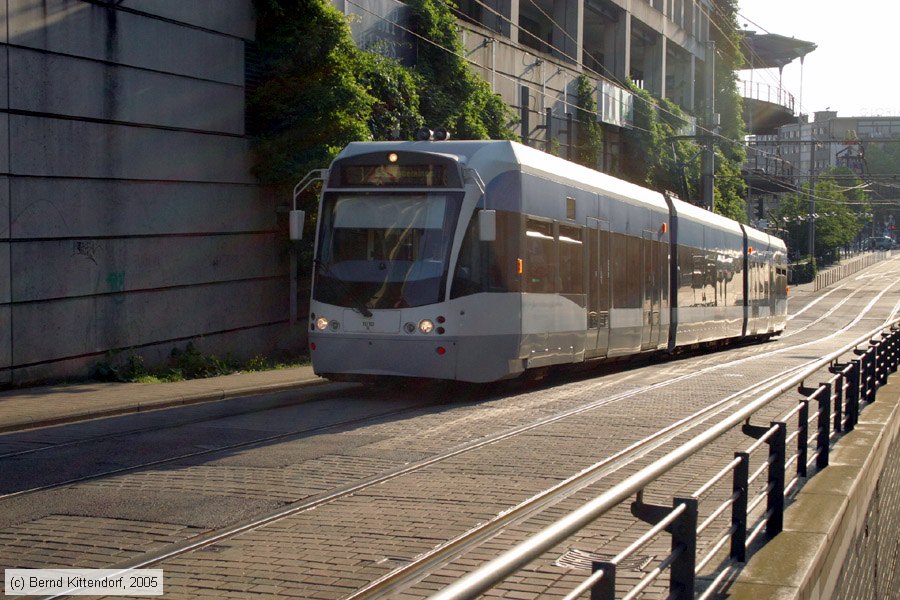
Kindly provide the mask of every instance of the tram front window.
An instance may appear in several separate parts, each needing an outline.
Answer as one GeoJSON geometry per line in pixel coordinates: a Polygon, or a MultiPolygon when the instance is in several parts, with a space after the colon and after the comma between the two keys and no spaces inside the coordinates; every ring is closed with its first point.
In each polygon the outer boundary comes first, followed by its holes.
{"type": "Polygon", "coordinates": [[[327,194],[323,205],[315,291],[316,300],[340,306],[378,309],[420,306],[441,301],[446,284],[446,270],[462,194],[431,193],[385,194],[369,193],[327,194]]]}

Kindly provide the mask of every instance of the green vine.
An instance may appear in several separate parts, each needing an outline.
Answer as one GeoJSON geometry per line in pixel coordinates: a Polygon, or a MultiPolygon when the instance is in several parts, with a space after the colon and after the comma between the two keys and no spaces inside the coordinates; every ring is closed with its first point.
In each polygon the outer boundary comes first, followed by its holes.
{"type": "Polygon", "coordinates": [[[594,95],[595,89],[590,79],[582,73],[576,80],[576,116],[578,123],[574,156],[575,162],[594,169],[598,168],[603,148],[602,141],[602,130],[597,118],[597,105],[594,95]]]}
{"type": "Polygon", "coordinates": [[[411,10],[410,29],[419,36],[417,59],[414,69],[421,78],[420,90],[422,115],[429,126],[449,128],[455,137],[462,139],[512,139],[516,137],[510,126],[513,119],[511,111],[499,96],[495,95],[488,84],[473,71],[464,57],[465,53],[456,18],[446,3],[439,0],[404,0],[411,10]]]}

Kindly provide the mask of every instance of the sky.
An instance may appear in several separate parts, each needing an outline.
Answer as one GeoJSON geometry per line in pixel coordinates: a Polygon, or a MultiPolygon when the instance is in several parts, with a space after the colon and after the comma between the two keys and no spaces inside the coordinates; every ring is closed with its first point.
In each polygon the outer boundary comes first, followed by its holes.
{"type": "MultiPolygon", "coordinates": [[[[801,106],[804,114],[830,109],[842,117],[865,116],[900,116],[900,0],[857,0],[853,2],[830,0],[739,0],[738,26],[752,31],[773,33],[815,43],[818,48],[805,57],[802,69],[802,99],[801,94],[801,68],[799,59],[784,67],[781,80],[785,90],[793,95],[797,106],[801,106]]],[[[779,74],[777,69],[753,71],[753,81],[778,86],[779,74]]],[[[741,71],[740,78],[750,80],[750,71],[741,71]]]]}

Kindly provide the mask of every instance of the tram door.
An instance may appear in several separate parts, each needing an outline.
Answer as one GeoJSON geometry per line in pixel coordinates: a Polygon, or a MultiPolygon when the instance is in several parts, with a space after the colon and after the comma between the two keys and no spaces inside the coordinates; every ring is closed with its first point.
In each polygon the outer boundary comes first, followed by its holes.
{"type": "Polygon", "coordinates": [[[756,335],[758,332],[759,312],[760,296],[759,268],[751,253],[748,260],[749,292],[749,299],[750,305],[748,329],[748,335],[756,335]]]}
{"type": "Polygon", "coordinates": [[[610,235],[608,222],[588,217],[588,250],[589,254],[588,267],[588,287],[587,310],[588,328],[586,344],[586,357],[604,357],[608,354],[609,334],[610,288],[609,279],[609,253],[610,235]]]}
{"type": "Polygon", "coordinates": [[[644,230],[641,249],[642,263],[643,311],[643,321],[641,346],[642,350],[657,348],[659,344],[660,328],[661,292],[661,268],[654,242],[654,232],[644,230]]]}

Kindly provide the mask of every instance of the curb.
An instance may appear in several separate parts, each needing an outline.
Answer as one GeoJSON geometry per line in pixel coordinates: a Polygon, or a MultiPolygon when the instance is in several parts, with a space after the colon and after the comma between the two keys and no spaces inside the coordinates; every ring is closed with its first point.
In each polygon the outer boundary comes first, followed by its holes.
{"type": "Polygon", "coordinates": [[[304,387],[309,387],[327,384],[328,380],[320,378],[281,383],[249,386],[201,392],[122,406],[46,418],[38,420],[28,420],[4,424],[0,424],[0,434],[15,432],[97,419],[178,407],[242,397],[254,396],[269,393],[276,393],[304,387]]]}

